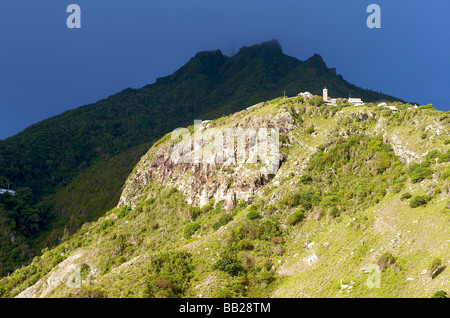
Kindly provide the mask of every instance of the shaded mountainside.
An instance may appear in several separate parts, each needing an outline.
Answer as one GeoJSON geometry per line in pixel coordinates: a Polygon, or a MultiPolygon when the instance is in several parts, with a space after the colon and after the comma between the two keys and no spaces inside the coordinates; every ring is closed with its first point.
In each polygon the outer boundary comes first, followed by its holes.
{"type": "Polygon", "coordinates": [[[23,215],[11,218],[6,206],[0,206],[5,221],[1,224],[3,230],[0,235],[1,247],[8,246],[8,251],[0,251],[0,273],[5,273],[20,265],[45,247],[58,243],[64,234],[73,233],[86,221],[93,221],[116,204],[123,184],[131,170],[152,143],[168,132],[178,127],[191,124],[195,118],[212,119],[241,110],[248,105],[283,95],[283,91],[292,96],[306,90],[319,95],[325,84],[329,89],[330,95],[362,97],[365,101],[384,100],[396,100],[396,98],[360,88],[347,82],[332,69],[328,68],[320,56],[316,55],[304,62],[284,54],[278,42],[271,41],[262,44],[243,48],[233,57],[224,56],[220,51],[200,52],[174,74],[157,80],[156,83],[137,89],[128,88],[119,93],[95,103],[78,108],[33,125],[16,135],[0,142],[0,187],[11,186],[27,199],[28,208],[20,211],[22,205],[18,204],[14,215],[23,215]],[[24,229],[17,227],[18,217],[34,219],[34,226],[24,229]],[[20,258],[12,255],[21,254],[20,258]]]}
{"type": "Polygon", "coordinates": [[[449,292],[450,239],[450,117],[448,113],[397,103],[398,113],[370,104],[360,107],[339,107],[311,104],[300,97],[275,99],[201,125],[204,132],[211,129],[276,127],[280,132],[280,169],[273,175],[261,168],[261,162],[208,165],[211,144],[206,141],[200,145],[207,155],[203,163],[174,162],[171,155],[176,143],[168,134],[153,145],[137,164],[127,180],[118,205],[97,220],[83,225],[74,235],[65,237],[61,244],[34,258],[31,264],[0,280],[0,294],[4,297],[369,297],[430,297],[437,292],[441,295],[449,292]],[[367,283],[373,265],[380,266],[380,288],[371,288],[367,283]]]}

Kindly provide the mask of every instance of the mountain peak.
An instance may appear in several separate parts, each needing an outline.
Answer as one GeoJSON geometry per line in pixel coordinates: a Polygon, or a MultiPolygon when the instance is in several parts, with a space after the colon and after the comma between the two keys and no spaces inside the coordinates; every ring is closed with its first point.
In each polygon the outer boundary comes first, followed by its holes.
{"type": "Polygon", "coordinates": [[[281,52],[282,50],[282,48],[280,44],[277,39],[272,39],[272,40],[261,43],[260,46],[263,47],[279,49],[281,52]]]}
{"type": "Polygon", "coordinates": [[[326,66],[326,64],[323,59],[322,56],[316,53],[305,62],[311,62],[317,65],[321,65],[322,64],[326,66]]]}
{"type": "Polygon", "coordinates": [[[194,59],[196,58],[203,59],[215,58],[219,58],[223,57],[223,55],[220,49],[213,51],[201,51],[195,54],[194,59]]]}
{"type": "Polygon", "coordinates": [[[244,46],[239,50],[238,54],[241,53],[249,51],[272,51],[283,54],[282,49],[282,48],[280,44],[277,39],[272,39],[272,40],[253,45],[249,47],[245,46],[244,46]]]}
{"type": "Polygon", "coordinates": [[[200,51],[186,63],[183,67],[176,71],[173,75],[160,78],[158,78],[156,82],[160,84],[169,81],[176,81],[181,82],[189,78],[192,78],[201,74],[210,76],[214,76],[219,70],[222,66],[229,58],[222,54],[220,49],[213,51],[200,51]]]}

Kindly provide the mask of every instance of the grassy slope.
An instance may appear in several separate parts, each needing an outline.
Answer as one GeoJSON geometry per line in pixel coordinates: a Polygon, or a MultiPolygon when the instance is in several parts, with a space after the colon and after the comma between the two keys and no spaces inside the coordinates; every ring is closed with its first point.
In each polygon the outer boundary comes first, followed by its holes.
{"type": "MultiPolygon", "coordinates": [[[[429,297],[435,290],[449,290],[449,269],[433,279],[421,273],[437,256],[449,266],[449,178],[442,178],[442,172],[448,169],[449,163],[433,164],[434,176],[419,183],[411,183],[404,163],[392,165],[399,160],[391,157],[391,167],[381,174],[370,174],[366,169],[372,165],[358,165],[353,161],[355,173],[366,172],[360,177],[369,184],[388,184],[386,196],[370,197],[369,207],[356,197],[339,201],[340,216],[333,218],[321,204],[315,204],[305,213],[306,219],[295,226],[288,225],[288,216],[298,207],[282,204],[285,194],[299,189],[299,177],[307,172],[313,175],[315,190],[330,187],[324,180],[318,180],[307,160],[316,156],[319,146],[328,143],[329,149],[342,142],[342,134],[363,133],[370,137],[376,129],[387,136],[398,135],[410,151],[422,155],[428,150],[437,148],[444,152],[450,148],[443,142],[448,139],[448,115],[430,110],[406,110],[394,115],[374,107],[320,108],[301,105],[294,99],[270,101],[266,106],[241,112],[213,122],[218,126],[225,126],[245,118],[276,114],[280,107],[298,109],[297,127],[289,136],[289,146],[285,147],[286,161],[272,182],[258,191],[251,205],[243,203],[233,211],[233,220],[215,232],[213,226],[223,214],[219,208],[202,208],[196,220],[200,227],[190,238],[185,239],[184,230],[192,221],[192,210],[184,204],[182,193],[154,182],[146,189],[141,201],[133,211],[114,209],[95,222],[86,224],[73,236],[68,238],[59,246],[36,258],[31,265],[17,271],[0,282],[0,290],[4,296],[13,296],[33,285],[23,295],[52,297],[101,295],[110,297],[151,296],[148,285],[149,277],[174,277],[173,273],[155,272],[155,261],[163,251],[189,251],[193,268],[191,276],[175,278],[187,284],[180,295],[199,297],[204,296],[335,297],[429,297]],[[376,262],[384,251],[389,251],[397,258],[395,264],[382,273],[381,288],[369,289],[365,283],[368,277],[361,269],[376,262]],[[90,270],[83,272],[83,288],[70,289],[63,285],[48,286],[43,282],[65,280],[83,262],[90,270]],[[213,264],[228,252],[233,250],[242,269],[235,275],[214,268],[213,264]],[[414,195],[425,195],[432,185],[439,188],[424,207],[410,208],[407,200],[400,200],[401,194],[407,191],[414,195]],[[389,178],[397,171],[393,167],[400,167],[404,178],[395,179],[399,186],[393,187],[389,178]],[[245,215],[255,206],[263,218],[250,220],[245,215]],[[376,115],[374,119],[360,121],[361,113],[371,113],[376,115]],[[307,264],[306,257],[316,254],[318,260],[311,265],[307,264]],[[249,231],[240,232],[241,227],[255,230],[255,236],[249,231]],[[243,248],[245,241],[250,241],[253,249],[243,248]],[[352,289],[341,289],[341,284],[351,284],[352,289]],[[310,134],[305,131],[313,125],[316,131],[310,134]],[[433,125],[442,127],[443,131],[437,133],[433,125]]],[[[344,179],[350,174],[342,173],[337,181],[346,186],[360,178],[344,179]]],[[[162,286],[159,296],[174,288],[173,282],[162,286]]],[[[346,170],[345,165],[336,164],[337,172],[346,170]]],[[[349,151],[359,155],[357,146],[349,151]]],[[[380,189],[375,186],[371,190],[376,193],[380,189]]],[[[162,142],[154,148],[165,146],[162,142]]]]}

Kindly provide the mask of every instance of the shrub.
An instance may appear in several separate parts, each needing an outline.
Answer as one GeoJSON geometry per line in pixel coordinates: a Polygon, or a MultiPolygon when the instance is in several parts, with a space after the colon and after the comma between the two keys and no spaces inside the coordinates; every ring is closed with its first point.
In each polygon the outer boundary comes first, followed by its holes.
{"type": "Polygon", "coordinates": [[[323,98],[319,96],[315,96],[308,99],[308,104],[312,106],[319,106],[323,104],[323,98]]]}
{"type": "Polygon", "coordinates": [[[445,163],[450,161],[450,150],[449,150],[445,153],[440,155],[438,159],[438,163],[445,163]]]}
{"type": "Polygon", "coordinates": [[[113,225],[114,225],[114,220],[110,219],[106,219],[108,220],[105,220],[102,224],[100,228],[100,230],[104,230],[109,227],[113,225]]]}
{"type": "Polygon", "coordinates": [[[413,196],[408,192],[404,193],[403,193],[401,197],[401,199],[402,201],[408,199],[409,199],[413,196]]]}
{"type": "Polygon", "coordinates": [[[305,210],[309,210],[311,209],[313,205],[313,201],[319,201],[320,203],[320,198],[317,198],[315,197],[313,192],[311,191],[305,191],[302,195],[302,206],[305,210]]]}
{"type": "Polygon", "coordinates": [[[311,134],[315,131],[315,128],[313,127],[309,127],[306,131],[306,133],[311,134]]]}
{"type": "Polygon", "coordinates": [[[178,193],[179,191],[177,188],[173,187],[169,190],[169,191],[167,195],[167,197],[173,196],[173,195],[178,193]]]}
{"type": "Polygon", "coordinates": [[[243,270],[243,267],[236,255],[229,252],[226,252],[213,266],[214,269],[217,269],[225,272],[229,274],[229,275],[236,276],[243,270]]]}
{"type": "Polygon", "coordinates": [[[217,222],[213,224],[213,229],[216,231],[221,227],[225,225],[230,222],[234,218],[229,214],[225,214],[221,216],[217,222]]]}
{"type": "Polygon", "coordinates": [[[447,292],[442,290],[438,291],[437,291],[429,298],[448,298],[447,292]]]}
{"type": "Polygon", "coordinates": [[[436,150],[433,150],[429,152],[425,155],[425,159],[428,160],[435,159],[441,156],[442,155],[440,151],[435,149],[436,150]]]}
{"type": "Polygon", "coordinates": [[[86,279],[86,278],[89,274],[90,269],[89,265],[85,264],[87,263],[82,263],[80,269],[80,275],[82,280],[86,279]]]}
{"type": "Polygon", "coordinates": [[[188,289],[192,270],[193,270],[192,261],[189,253],[184,251],[182,252],[172,252],[164,253],[155,258],[151,262],[150,273],[147,277],[147,291],[150,297],[162,298],[169,297],[183,297],[188,289]]]}
{"type": "Polygon", "coordinates": [[[374,166],[377,171],[377,173],[381,174],[387,170],[391,165],[391,154],[386,152],[380,152],[373,158],[376,158],[376,162],[374,165],[374,166]]]}
{"type": "Polygon", "coordinates": [[[209,203],[205,205],[201,208],[201,212],[203,213],[207,213],[213,210],[214,208],[215,203],[215,199],[213,197],[209,202],[209,203]]]}
{"type": "Polygon", "coordinates": [[[443,174],[439,177],[443,180],[445,180],[450,177],[450,167],[449,167],[442,173],[443,174]]]}
{"type": "Polygon", "coordinates": [[[450,139],[446,139],[444,142],[444,145],[446,145],[450,144],[450,139]]]}
{"type": "Polygon", "coordinates": [[[428,161],[421,164],[413,164],[409,169],[409,175],[413,183],[417,183],[422,181],[427,178],[431,177],[433,173],[433,171],[430,167],[430,163],[428,161]]]}
{"type": "Polygon", "coordinates": [[[77,289],[75,289],[75,293],[70,293],[70,298],[106,298],[106,296],[104,292],[98,288],[94,288],[85,286],[81,286],[81,288],[77,289]]]}
{"type": "Polygon", "coordinates": [[[154,221],[150,223],[150,228],[153,230],[157,230],[159,228],[159,224],[155,221],[154,221]]]}
{"type": "Polygon", "coordinates": [[[442,264],[442,260],[439,258],[434,258],[429,267],[429,272],[431,277],[433,278],[437,276],[440,272],[439,269],[440,269],[442,264]]]}
{"type": "Polygon", "coordinates": [[[430,198],[427,196],[414,196],[416,197],[412,198],[409,204],[410,207],[413,208],[414,208],[425,205],[429,200],[430,198]]]}
{"type": "Polygon", "coordinates": [[[223,200],[220,201],[215,204],[215,205],[213,213],[217,214],[221,213],[224,206],[225,201],[223,200]]]}
{"type": "Polygon", "coordinates": [[[332,207],[329,212],[330,215],[334,218],[338,217],[340,213],[338,209],[336,207],[332,207]]]}
{"type": "Polygon", "coordinates": [[[256,228],[239,226],[234,228],[231,231],[231,237],[233,241],[238,241],[244,239],[254,240],[258,238],[260,234],[259,235],[259,230],[256,228]]]}
{"type": "Polygon", "coordinates": [[[380,256],[377,262],[377,265],[381,268],[379,269],[384,270],[395,263],[395,258],[390,252],[386,252],[380,256]]]}
{"type": "Polygon", "coordinates": [[[118,219],[120,219],[127,215],[127,213],[131,211],[131,208],[129,206],[125,205],[121,207],[117,216],[118,219]]]}
{"type": "Polygon", "coordinates": [[[260,226],[260,238],[269,240],[273,237],[281,235],[281,231],[276,221],[277,220],[269,221],[270,220],[263,222],[260,226]]]}
{"type": "Polygon", "coordinates": [[[279,140],[280,144],[283,144],[281,145],[288,143],[289,141],[289,137],[285,134],[280,134],[279,136],[279,140]]]}
{"type": "Polygon", "coordinates": [[[312,181],[312,177],[310,175],[306,174],[307,175],[302,175],[300,178],[300,182],[303,184],[310,184],[312,181]]]}
{"type": "Polygon", "coordinates": [[[253,250],[254,247],[252,243],[247,239],[242,239],[244,240],[239,241],[238,245],[238,249],[240,250],[244,250],[249,251],[253,250]]]}
{"type": "Polygon", "coordinates": [[[248,215],[246,215],[248,219],[253,220],[260,218],[261,216],[258,211],[251,210],[246,214],[248,215]]]}
{"type": "Polygon", "coordinates": [[[194,221],[200,214],[201,213],[201,209],[200,207],[196,207],[190,206],[189,209],[189,215],[190,219],[194,221]]]}
{"type": "Polygon", "coordinates": [[[419,106],[419,109],[435,109],[433,105],[432,104],[429,104],[425,105],[419,106]]]}
{"type": "Polygon", "coordinates": [[[442,265],[442,260],[438,258],[434,258],[432,262],[429,267],[429,271],[431,272],[435,271],[438,267],[442,265]]]}
{"type": "Polygon", "coordinates": [[[300,204],[301,200],[301,196],[299,192],[295,191],[291,191],[284,196],[281,202],[281,203],[290,207],[298,206],[300,204]]]}
{"type": "Polygon", "coordinates": [[[298,209],[290,215],[289,216],[287,219],[288,224],[292,226],[294,226],[304,220],[304,210],[302,209],[298,209]]]}
{"type": "Polygon", "coordinates": [[[322,198],[321,205],[325,208],[329,207],[333,207],[338,201],[338,198],[335,196],[331,195],[327,195],[322,198]]]}
{"type": "Polygon", "coordinates": [[[277,244],[281,244],[282,242],[282,238],[277,236],[278,237],[274,237],[271,239],[272,243],[277,244]]]}
{"type": "Polygon", "coordinates": [[[198,222],[193,222],[188,224],[187,224],[184,229],[184,236],[187,240],[188,239],[198,230],[200,226],[198,222]]]}

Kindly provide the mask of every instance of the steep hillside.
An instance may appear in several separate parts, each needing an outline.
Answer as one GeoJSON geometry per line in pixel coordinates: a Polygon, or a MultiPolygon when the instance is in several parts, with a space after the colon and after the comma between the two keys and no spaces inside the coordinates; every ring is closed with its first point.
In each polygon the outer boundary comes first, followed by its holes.
{"type": "MultiPolygon", "coordinates": [[[[191,133],[201,131],[206,136],[208,129],[273,128],[279,131],[280,165],[276,173],[269,173],[261,161],[237,161],[233,164],[206,164],[218,154],[212,151],[210,139],[198,144],[206,155],[201,163],[180,162],[172,155],[179,142],[169,134],[153,145],[141,159],[127,180],[118,205],[96,221],[84,224],[73,236],[66,236],[58,247],[46,251],[29,265],[0,280],[0,294],[7,297],[239,297],[429,297],[438,291],[449,292],[450,216],[450,114],[421,107],[417,109],[398,103],[399,113],[371,104],[361,107],[339,107],[311,104],[299,97],[267,101],[231,115],[188,128],[191,133]],[[374,276],[370,270],[375,264],[381,269],[379,289],[366,283],[374,276]]],[[[245,149],[250,154],[254,146],[250,142],[245,149]]]]}
{"type": "Polygon", "coordinates": [[[332,69],[327,68],[321,57],[316,55],[304,62],[284,54],[278,42],[270,41],[262,44],[243,48],[233,57],[224,56],[220,51],[200,52],[176,72],[140,89],[129,88],[98,102],[75,109],[28,127],[23,132],[0,142],[0,187],[10,186],[32,203],[30,209],[13,212],[32,216],[38,226],[24,231],[14,225],[16,221],[7,216],[12,213],[0,205],[0,213],[3,219],[0,240],[8,246],[8,251],[0,250],[0,275],[7,273],[27,262],[43,248],[57,243],[65,233],[74,233],[84,222],[95,220],[117,204],[122,185],[135,165],[151,144],[175,128],[188,125],[196,118],[212,119],[241,110],[247,105],[283,95],[283,90],[292,97],[304,89],[319,94],[324,85],[330,87],[331,96],[359,96],[368,101],[397,98],[362,89],[348,83],[332,69]]]}

